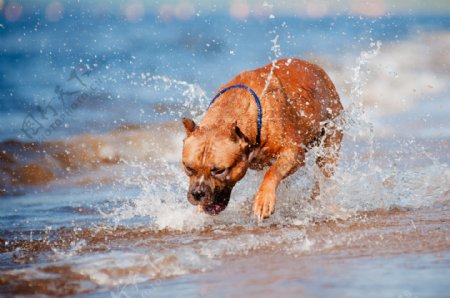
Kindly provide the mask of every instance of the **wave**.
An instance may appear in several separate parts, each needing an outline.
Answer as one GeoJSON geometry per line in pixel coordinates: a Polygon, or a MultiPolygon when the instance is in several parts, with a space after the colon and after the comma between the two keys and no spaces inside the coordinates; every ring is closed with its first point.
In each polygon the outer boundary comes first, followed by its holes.
{"type": "MultiPolygon", "coordinates": [[[[108,133],[93,135],[85,134],[59,141],[52,141],[37,143],[17,141],[13,140],[0,143],[0,176],[2,177],[0,186],[1,190],[0,195],[10,195],[19,193],[29,186],[41,186],[56,182],[63,185],[67,182],[79,185],[98,183],[97,179],[90,179],[85,174],[126,162],[136,160],[142,161],[151,159],[162,158],[172,159],[178,151],[175,142],[176,138],[167,138],[166,135],[174,135],[178,134],[177,123],[141,127],[137,126],[123,126],[108,133]]],[[[103,178],[115,179],[113,176],[103,178]]]]}
{"type": "Polygon", "coordinates": [[[373,256],[389,254],[449,251],[450,243],[447,235],[450,228],[450,222],[444,209],[449,207],[450,201],[447,200],[430,208],[424,208],[411,212],[409,208],[399,208],[379,209],[368,212],[359,212],[344,220],[316,220],[312,225],[283,225],[255,226],[243,229],[241,226],[211,227],[188,231],[155,230],[144,226],[130,228],[125,226],[112,227],[104,226],[82,229],[65,228],[53,231],[24,231],[15,237],[24,239],[10,240],[0,239],[0,252],[14,263],[16,268],[3,270],[0,276],[0,292],[23,294],[71,295],[131,286],[137,286],[141,283],[157,282],[180,275],[201,273],[221,265],[229,259],[235,257],[273,252],[296,257],[321,254],[345,256],[373,256]],[[36,257],[42,261],[46,260],[46,264],[35,264],[36,257]]]}

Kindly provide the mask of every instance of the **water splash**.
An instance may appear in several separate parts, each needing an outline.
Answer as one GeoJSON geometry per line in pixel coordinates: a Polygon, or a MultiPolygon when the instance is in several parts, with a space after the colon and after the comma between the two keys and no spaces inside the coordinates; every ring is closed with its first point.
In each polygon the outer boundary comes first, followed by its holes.
{"type": "MultiPolygon", "coordinates": [[[[396,167],[382,167],[376,151],[375,127],[368,118],[362,103],[365,87],[369,84],[366,66],[381,52],[381,42],[374,42],[368,51],[363,51],[356,60],[356,65],[352,67],[350,102],[345,108],[345,112],[333,121],[335,126],[343,130],[345,136],[339,162],[334,177],[324,178],[314,162],[315,154],[323,154],[326,149],[320,146],[311,150],[307,156],[306,166],[284,181],[277,192],[277,211],[274,216],[260,225],[280,224],[285,225],[307,225],[312,222],[347,218],[358,212],[396,206],[415,207],[428,206],[442,197],[448,184],[448,168],[434,159],[433,166],[407,169],[401,173],[396,167]],[[321,194],[315,202],[309,199],[316,178],[321,183],[321,194]],[[419,182],[428,176],[425,187],[419,182]]],[[[186,231],[211,227],[243,226],[250,227],[257,225],[251,210],[253,197],[262,180],[263,172],[249,172],[243,180],[233,189],[232,199],[225,212],[215,217],[197,213],[195,207],[188,204],[185,197],[188,181],[175,156],[174,160],[156,159],[144,161],[126,162],[127,166],[137,171],[122,182],[138,190],[140,194],[118,199],[118,206],[105,216],[113,219],[116,226],[135,218],[145,219],[144,223],[157,230],[168,229],[186,231]]],[[[150,76],[142,74],[139,77],[143,86],[157,90],[169,92],[173,89],[181,91],[183,98],[182,112],[191,111],[198,117],[206,110],[208,99],[204,91],[196,85],[162,76],[150,76]]],[[[274,57],[278,58],[281,54],[277,36],[272,40],[274,57]]],[[[175,151],[181,153],[181,135],[175,135],[173,144],[177,147],[175,151]]],[[[173,109],[172,111],[178,118],[181,114],[179,109],[173,109]]],[[[272,71],[275,66],[276,58],[272,62],[272,71]]],[[[385,157],[384,162],[389,164],[389,159],[385,157]]]]}
{"type": "Polygon", "coordinates": [[[184,115],[188,115],[192,117],[199,117],[206,109],[208,105],[209,99],[204,90],[198,85],[181,80],[177,80],[166,76],[158,75],[152,75],[149,73],[141,73],[139,74],[133,73],[129,75],[130,84],[134,85],[138,85],[154,92],[162,98],[161,102],[168,106],[168,112],[170,115],[175,117],[175,120],[179,119],[184,115]],[[175,106],[170,106],[170,104],[175,104],[175,106]]]}

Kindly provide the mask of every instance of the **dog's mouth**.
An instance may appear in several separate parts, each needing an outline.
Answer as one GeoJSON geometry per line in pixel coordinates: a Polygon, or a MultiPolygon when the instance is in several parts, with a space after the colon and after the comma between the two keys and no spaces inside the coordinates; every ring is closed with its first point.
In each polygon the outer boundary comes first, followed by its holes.
{"type": "Polygon", "coordinates": [[[204,212],[210,215],[217,215],[223,211],[227,207],[230,197],[232,188],[228,188],[221,190],[217,191],[214,195],[214,201],[211,203],[206,205],[202,205],[201,207],[203,211],[204,212]]]}
{"type": "Polygon", "coordinates": [[[210,215],[216,215],[223,211],[227,206],[227,204],[219,203],[213,203],[211,204],[206,206],[202,206],[202,210],[206,213],[210,215]]]}

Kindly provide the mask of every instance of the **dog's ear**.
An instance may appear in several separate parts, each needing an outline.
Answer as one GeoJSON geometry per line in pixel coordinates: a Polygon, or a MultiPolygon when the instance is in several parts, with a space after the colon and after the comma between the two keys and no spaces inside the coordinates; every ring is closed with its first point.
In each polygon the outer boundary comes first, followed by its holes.
{"type": "Polygon", "coordinates": [[[188,118],[183,117],[182,120],[183,124],[185,128],[186,133],[188,136],[194,132],[197,127],[197,126],[194,121],[188,118]]]}
{"type": "Polygon", "coordinates": [[[232,131],[237,137],[238,138],[242,140],[248,144],[250,144],[250,140],[240,129],[237,125],[237,121],[235,121],[232,126],[232,131]]]}

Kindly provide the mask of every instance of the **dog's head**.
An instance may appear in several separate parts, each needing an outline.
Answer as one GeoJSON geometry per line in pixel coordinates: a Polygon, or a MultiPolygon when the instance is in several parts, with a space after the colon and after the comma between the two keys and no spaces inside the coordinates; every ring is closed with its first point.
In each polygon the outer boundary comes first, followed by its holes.
{"type": "Polygon", "coordinates": [[[250,144],[249,140],[241,131],[234,121],[232,125],[217,126],[212,129],[197,126],[192,119],[183,118],[183,122],[186,132],[186,136],[183,142],[182,164],[186,173],[190,179],[190,183],[187,197],[189,202],[194,205],[199,205],[203,211],[209,214],[214,215],[219,213],[225,209],[229,201],[232,189],[237,182],[245,175],[249,165],[250,144]]]}

